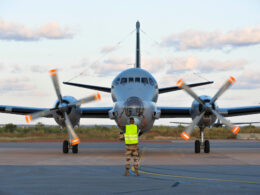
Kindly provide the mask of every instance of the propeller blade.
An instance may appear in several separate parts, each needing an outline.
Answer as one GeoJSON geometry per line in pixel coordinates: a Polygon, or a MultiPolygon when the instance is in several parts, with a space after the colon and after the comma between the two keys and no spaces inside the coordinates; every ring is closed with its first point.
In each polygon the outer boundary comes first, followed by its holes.
{"type": "Polygon", "coordinates": [[[61,104],[62,100],[62,97],[59,84],[58,79],[57,73],[57,69],[53,69],[49,71],[54,87],[59,101],[61,104]]]}
{"type": "Polygon", "coordinates": [[[230,76],[230,77],[223,85],[211,100],[210,103],[211,104],[215,102],[228,88],[232,86],[232,84],[236,81],[234,77],[230,76]]]}
{"type": "Polygon", "coordinates": [[[71,144],[74,145],[79,144],[80,142],[80,140],[74,130],[71,123],[69,118],[66,112],[64,113],[65,117],[65,122],[68,133],[71,137],[72,138],[71,140],[71,144]]]}
{"type": "Polygon", "coordinates": [[[204,105],[204,102],[199,98],[200,97],[196,95],[190,87],[188,87],[182,79],[179,79],[177,83],[177,85],[178,87],[183,89],[191,96],[201,104],[204,105]]]}
{"type": "Polygon", "coordinates": [[[198,125],[199,122],[204,115],[205,113],[205,111],[203,112],[199,115],[195,117],[195,118],[191,124],[191,125],[186,128],[181,134],[181,137],[186,140],[189,140],[190,138],[190,136],[196,125],[198,125]]]}
{"type": "Polygon", "coordinates": [[[236,134],[235,135],[239,132],[240,128],[239,126],[235,126],[232,124],[220,114],[216,111],[211,108],[210,107],[211,112],[224,124],[231,129],[232,133],[236,134]]]}
{"type": "Polygon", "coordinates": [[[31,114],[25,116],[26,121],[28,124],[32,122],[34,120],[38,118],[47,116],[54,113],[52,112],[55,112],[55,109],[50,109],[48,110],[42,111],[31,114]]]}
{"type": "Polygon", "coordinates": [[[100,93],[98,93],[94,94],[94,95],[83,98],[73,103],[66,105],[69,107],[76,106],[80,106],[82,104],[94,101],[101,100],[101,96],[100,93]]]}

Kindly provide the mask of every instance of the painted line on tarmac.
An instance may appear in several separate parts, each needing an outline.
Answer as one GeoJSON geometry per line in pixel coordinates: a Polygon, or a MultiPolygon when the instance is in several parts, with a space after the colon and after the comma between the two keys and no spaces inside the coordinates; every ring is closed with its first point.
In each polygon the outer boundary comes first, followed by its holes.
{"type": "MultiPolygon", "coordinates": [[[[166,177],[180,178],[196,180],[214,181],[226,182],[239,183],[252,184],[256,184],[260,185],[260,182],[251,181],[235,180],[224,179],[214,178],[207,178],[197,177],[187,176],[183,176],[168,174],[163,174],[150,172],[139,170],[139,173],[147,174],[150,175],[166,177]]],[[[143,147],[142,151],[140,153],[139,164],[139,168],[141,163],[141,161],[145,151],[146,147],[143,147]]],[[[135,172],[133,165],[130,170],[130,174],[134,175],[134,170],[135,172]]]]}
{"type": "Polygon", "coordinates": [[[150,172],[139,170],[139,173],[147,174],[150,175],[166,177],[180,178],[196,180],[200,180],[213,181],[230,182],[235,183],[241,183],[252,184],[256,184],[260,185],[260,182],[251,181],[235,180],[224,179],[212,178],[193,177],[191,176],[183,176],[167,174],[163,174],[150,172]]]}

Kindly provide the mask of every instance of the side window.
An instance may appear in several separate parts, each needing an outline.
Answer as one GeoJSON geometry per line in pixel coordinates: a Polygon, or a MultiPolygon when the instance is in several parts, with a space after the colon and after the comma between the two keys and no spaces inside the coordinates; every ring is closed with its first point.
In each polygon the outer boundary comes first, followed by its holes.
{"type": "Polygon", "coordinates": [[[121,81],[120,84],[124,84],[127,83],[127,78],[123,77],[122,79],[121,77],[121,81]]]}
{"type": "Polygon", "coordinates": [[[142,77],[141,80],[142,83],[146,85],[147,83],[148,85],[148,79],[144,77],[142,77]]]}
{"type": "Polygon", "coordinates": [[[120,78],[117,78],[115,81],[115,86],[119,84],[120,82],[120,78]]]}
{"type": "Polygon", "coordinates": [[[129,83],[134,82],[134,78],[133,77],[129,77],[129,83]]]}
{"type": "Polygon", "coordinates": [[[135,77],[135,81],[136,83],[140,83],[140,78],[139,77],[135,77]]]}
{"type": "Polygon", "coordinates": [[[150,85],[154,86],[154,80],[151,78],[149,78],[149,81],[150,85]]]}

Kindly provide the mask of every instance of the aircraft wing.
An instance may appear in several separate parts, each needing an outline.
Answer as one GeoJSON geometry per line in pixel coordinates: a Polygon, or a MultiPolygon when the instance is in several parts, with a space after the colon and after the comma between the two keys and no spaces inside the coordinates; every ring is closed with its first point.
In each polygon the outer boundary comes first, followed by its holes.
{"type": "MultiPolygon", "coordinates": [[[[0,105],[0,113],[6,113],[20,115],[24,115],[31,114],[37,112],[48,110],[50,108],[42,108],[26,107],[14,106],[0,105]]],[[[52,117],[52,115],[47,115],[49,116],[45,116],[48,118],[52,117]]]]}
{"type": "MultiPolygon", "coordinates": [[[[220,108],[219,111],[220,114],[225,117],[241,116],[246,115],[256,114],[260,114],[260,104],[258,107],[258,105],[256,106],[239,107],[227,108],[220,108]]],[[[192,107],[159,107],[157,108],[161,111],[161,115],[160,118],[190,118],[191,116],[190,112],[191,108],[192,107]]]]}
{"type": "Polygon", "coordinates": [[[189,107],[159,107],[157,108],[161,111],[161,115],[160,118],[189,118],[191,117],[190,113],[190,109],[192,108],[189,107]]]}
{"type": "MultiPolygon", "coordinates": [[[[63,82],[63,84],[79,87],[90,89],[101,91],[109,93],[111,92],[111,88],[99,86],[89,85],[77,83],[67,82],[63,82]]],[[[177,86],[173,86],[173,87],[160,88],[159,90],[159,94],[164,93],[170,92],[172,91],[183,90],[177,86]]],[[[195,87],[205,85],[211,84],[214,82],[212,81],[207,81],[209,82],[205,82],[189,84],[187,85],[192,88],[193,87],[195,87]]]]}
{"type": "Polygon", "coordinates": [[[257,106],[238,107],[230,108],[220,108],[219,110],[220,114],[226,117],[240,116],[244,115],[259,114],[260,112],[260,106],[257,105],[257,106]]]}
{"type": "MultiPolygon", "coordinates": [[[[180,88],[177,86],[172,86],[174,87],[159,88],[159,94],[170,92],[180,90],[182,90],[182,88],[180,88]]],[[[199,86],[206,85],[214,83],[213,81],[209,81],[207,82],[195,83],[191,84],[187,84],[187,86],[191,87],[190,88],[199,86]]]]}
{"type": "Polygon", "coordinates": [[[109,118],[109,114],[107,113],[113,108],[111,107],[88,107],[84,108],[81,108],[81,118],[109,118]]]}
{"type": "Polygon", "coordinates": [[[111,88],[99,86],[90,85],[75,83],[67,82],[63,82],[63,84],[68,85],[80,87],[90,89],[96,90],[109,93],[111,92],[111,88]]]}
{"type": "MultiPolygon", "coordinates": [[[[4,105],[0,105],[0,113],[4,113],[20,115],[26,115],[42,111],[49,110],[49,108],[40,108],[28,107],[10,106],[4,105]]],[[[89,107],[85,108],[80,108],[81,112],[81,118],[109,118],[108,112],[113,108],[111,107],[89,107]]],[[[54,117],[50,114],[50,115],[45,116],[46,118],[50,118],[54,117]]]]}

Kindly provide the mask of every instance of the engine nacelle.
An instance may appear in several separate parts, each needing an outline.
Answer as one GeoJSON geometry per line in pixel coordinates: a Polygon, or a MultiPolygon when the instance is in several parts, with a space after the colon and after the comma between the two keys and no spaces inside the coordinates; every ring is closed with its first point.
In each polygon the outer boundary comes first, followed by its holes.
{"type": "MultiPolygon", "coordinates": [[[[79,124],[80,119],[81,115],[80,106],[75,106],[71,107],[66,111],[70,120],[71,123],[73,127],[79,124]]],[[[77,101],[74,97],[70,96],[63,96],[62,99],[62,103],[60,104],[61,103],[57,100],[54,105],[55,108],[57,108],[65,106],[76,101],[77,101]]],[[[65,119],[63,113],[59,111],[57,111],[57,112],[53,114],[54,118],[58,125],[65,127],[65,119]]]]}
{"type": "MultiPolygon", "coordinates": [[[[216,116],[209,111],[206,111],[206,112],[204,116],[200,121],[198,125],[199,126],[212,126],[215,122],[217,118],[216,117],[216,116]]],[[[193,120],[196,116],[198,116],[203,112],[204,106],[198,102],[199,101],[194,100],[191,107],[191,116],[193,120]]],[[[204,96],[200,96],[200,98],[205,104],[209,104],[212,98],[210,96],[202,95],[204,96]]],[[[217,110],[218,110],[218,107],[215,102],[212,106],[211,104],[212,109],[217,110]]]]}

